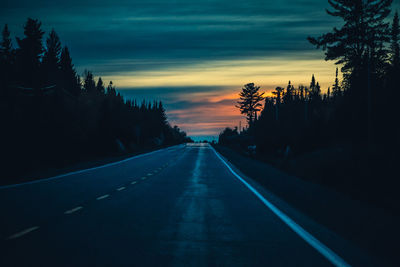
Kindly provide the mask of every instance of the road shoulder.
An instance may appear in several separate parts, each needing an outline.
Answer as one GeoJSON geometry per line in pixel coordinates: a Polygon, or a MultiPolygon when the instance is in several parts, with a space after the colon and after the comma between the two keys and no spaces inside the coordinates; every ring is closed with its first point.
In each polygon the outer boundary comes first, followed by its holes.
{"type": "Polygon", "coordinates": [[[264,196],[288,215],[307,229],[312,229],[316,237],[333,244],[343,244],[342,240],[348,240],[349,246],[340,248],[341,252],[352,256],[350,243],[355,245],[368,254],[379,259],[380,264],[384,263],[390,265],[395,263],[397,251],[396,242],[399,236],[397,227],[399,219],[375,207],[371,207],[360,201],[348,197],[329,188],[303,180],[285,173],[265,163],[243,156],[228,148],[216,146],[216,150],[221,154],[234,169],[264,196]]]}

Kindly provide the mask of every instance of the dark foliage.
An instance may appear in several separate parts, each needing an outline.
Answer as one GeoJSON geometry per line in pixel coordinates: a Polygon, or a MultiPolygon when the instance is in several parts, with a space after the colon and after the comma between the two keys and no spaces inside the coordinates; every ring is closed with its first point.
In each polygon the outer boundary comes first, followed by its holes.
{"type": "Polygon", "coordinates": [[[43,37],[45,33],[41,30],[41,22],[29,18],[25,25],[23,38],[17,38],[18,47],[13,49],[8,26],[4,27],[0,49],[0,95],[1,143],[3,157],[2,164],[2,174],[8,175],[7,170],[12,170],[12,174],[17,176],[32,171],[61,166],[82,160],[107,156],[125,152],[132,152],[190,141],[178,127],[171,127],[168,122],[163,105],[160,101],[138,103],[134,100],[125,100],[116,90],[111,81],[106,89],[101,77],[96,81],[91,71],[85,71],[82,84],[75,70],[68,48],[63,48],[56,32],[52,30],[43,46],[43,37]]]}
{"type": "MultiPolygon", "coordinates": [[[[391,24],[386,22],[390,12],[392,0],[366,1],[328,0],[334,11],[326,11],[330,15],[342,18],[344,22],[343,26],[316,38],[309,38],[310,43],[326,51],[326,60],[333,60],[342,67],[343,80],[340,84],[337,69],[333,86],[322,95],[320,87],[313,74],[309,87],[299,85],[296,89],[290,81],[286,89],[277,86],[272,97],[266,97],[261,114],[246,130],[239,134],[234,143],[237,144],[247,140],[246,146],[256,145],[259,158],[282,159],[284,168],[292,158],[293,167],[296,160],[309,155],[338,154],[340,158],[329,157],[329,162],[320,165],[309,162],[300,165],[310,167],[309,172],[320,179],[322,183],[340,183],[354,191],[365,191],[367,196],[374,189],[374,194],[389,205],[396,202],[384,199],[392,198],[397,195],[393,191],[398,181],[389,173],[394,172],[400,146],[399,114],[398,102],[400,98],[398,80],[400,76],[399,22],[397,11],[391,24]]],[[[220,136],[221,143],[230,138],[232,133],[226,130],[220,136]]],[[[314,162],[322,162],[324,158],[318,158],[314,162]]]]}

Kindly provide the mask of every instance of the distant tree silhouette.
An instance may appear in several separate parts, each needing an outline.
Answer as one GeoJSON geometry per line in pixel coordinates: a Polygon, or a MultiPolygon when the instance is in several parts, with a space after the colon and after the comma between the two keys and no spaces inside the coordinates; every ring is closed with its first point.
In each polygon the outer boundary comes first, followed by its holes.
{"type": "Polygon", "coordinates": [[[338,68],[336,68],[335,80],[332,88],[332,93],[335,100],[336,98],[341,96],[342,92],[341,93],[341,88],[339,84],[338,73],[338,68]]]}
{"type": "Polygon", "coordinates": [[[10,36],[10,32],[6,23],[2,32],[2,39],[0,45],[0,80],[1,78],[0,87],[0,97],[5,97],[9,95],[9,83],[12,78],[14,61],[14,57],[15,55],[10,36]]]}
{"type": "Polygon", "coordinates": [[[80,79],[77,74],[73,64],[72,61],[69,51],[67,47],[64,47],[61,52],[60,61],[59,66],[60,64],[60,78],[59,82],[60,86],[61,87],[72,95],[72,96],[77,97],[79,96],[81,92],[81,88],[80,79]]]}
{"type": "Polygon", "coordinates": [[[42,84],[42,79],[40,70],[41,58],[43,54],[44,50],[42,40],[44,33],[41,28],[41,23],[36,19],[27,18],[28,19],[24,27],[24,33],[25,37],[21,39],[17,37],[17,42],[19,47],[16,52],[17,54],[17,65],[18,75],[25,86],[32,87],[36,87],[37,90],[42,84]]]}
{"type": "Polygon", "coordinates": [[[238,131],[236,127],[234,129],[227,127],[219,134],[219,137],[218,142],[221,144],[226,145],[234,143],[238,136],[239,136],[238,131]]]}
{"type": "Polygon", "coordinates": [[[46,82],[50,84],[55,84],[59,79],[60,62],[61,48],[61,43],[59,37],[53,29],[50,33],[46,41],[46,47],[44,55],[42,61],[43,72],[47,78],[46,82]]]}
{"type": "Polygon", "coordinates": [[[260,93],[259,91],[260,87],[259,86],[255,86],[254,83],[247,83],[242,89],[241,93],[239,94],[240,96],[240,101],[236,102],[238,103],[237,107],[240,109],[241,113],[246,115],[247,116],[247,120],[249,125],[252,124],[253,120],[258,118],[257,117],[257,112],[261,110],[260,108],[262,105],[260,102],[264,100],[264,96],[263,98],[264,93],[260,93]]]}
{"type": "Polygon", "coordinates": [[[271,93],[274,95],[275,95],[275,107],[276,109],[275,114],[276,114],[275,118],[278,122],[279,118],[279,108],[282,102],[282,97],[284,90],[285,89],[281,87],[277,87],[274,89],[276,90],[271,93]]]}
{"type": "Polygon", "coordinates": [[[43,33],[40,21],[29,18],[24,27],[24,38],[17,38],[18,47],[13,49],[9,30],[5,24],[0,45],[0,145],[3,154],[7,156],[2,167],[2,179],[10,179],[34,171],[63,166],[83,160],[113,155],[120,153],[141,151],[161,146],[177,144],[192,141],[176,126],[172,127],[168,122],[164,107],[161,101],[143,101],[140,107],[135,100],[126,100],[116,89],[111,80],[106,90],[101,77],[95,78],[91,71],[86,70],[83,75],[83,84],[75,69],[67,46],[62,48],[61,42],[54,29],[49,34],[43,47],[43,33]]]}
{"type": "Polygon", "coordinates": [[[91,71],[85,70],[84,75],[84,80],[83,89],[86,93],[91,94],[95,93],[96,91],[96,84],[93,75],[91,71]]]}
{"type": "Polygon", "coordinates": [[[104,94],[105,93],[105,89],[104,84],[101,78],[102,77],[99,77],[96,87],[96,91],[101,94],[104,94]]]}
{"type": "Polygon", "coordinates": [[[390,60],[392,65],[394,68],[398,68],[400,65],[400,52],[399,37],[400,33],[399,20],[398,12],[396,11],[393,19],[391,31],[391,46],[390,44],[391,52],[391,56],[390,60]]]}

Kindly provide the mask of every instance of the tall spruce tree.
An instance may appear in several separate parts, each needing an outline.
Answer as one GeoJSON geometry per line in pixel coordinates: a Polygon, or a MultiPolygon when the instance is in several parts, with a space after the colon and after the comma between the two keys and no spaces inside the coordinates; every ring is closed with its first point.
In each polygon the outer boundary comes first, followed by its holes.
{"type": "Polygon", "coordinates": [[[0,97],[8,95],[8,87],[9,81],[13,79],[13,74],[12,69],[13,71],[14,57],[14,49],[13,51],[10,35],[7,24],[6,24],[2,32],[2,39],[0,45],[0,80],[1,78],[0,87],[0,97]]]}
{"type": "Polygon", "coordinates": [[[84,75],[84,81],[83,88],[86,93],[91,94],[92,94],[96,92],[96,85],[92,72],[90,71],[85,70],[84,75]]]}
{"type": "Polygon", "coordinates": [[[13,52],[12,42],[10,36],[10,32],[6,23],[5,25],[2,32],[2,40],[0,46],[0,60],[2,64],[12,64],[13,62],[14,50],[13,52]]]}
{"type": "Polygon", "coordinates": [[[335,81],[332,88],[332,92],[333,96],[335,99],[340,96],[341,96],[342,93],[341,90],[339,83],[338,74],[338,68],[336,68],[335,81]]]}
{"type": "Polygon", "coordinates": [[[391,31],[391,47],[390,45],[391,51],[391,56],[390,61],[393,68],[399,68],[400,64],[400,49],[399,38],[400,32],[399,21],[398,12],[396,11],[393,19],[391,31]]]}
{"type": "Polygon", "coordinates": [[[36,19],[27,18],[28,19],[24,27],[24,39],[17,38],[17,42],[19,47],[17,50],[17,64],[18,74],[21,80],[25,86],[37,88],[42,85],[42,76],[40,72],[40,59],[43,54],[44,50],[42,40],[44,33],[41,28],[41,23],[36,19]]]}
{"type": "Polygon", "coordinates": [[[81,91],[81,86],[79,77],[78,77],[71,58],[68,47],[64,47],[61,52],[60,61],[59,63],[60,67],[60,85],[61,87],[72,95],[76,97],[80,95],[81,91]]]}
{"type": "Polygon", "coordinates": [[[96,91],[100,94],[104,94],[105,93],[105,89],[104,84],[101,77],[99,77],[96,87],[96,91]]]}
{"type": "Polygon", "coordinates": [[[56,84],[59,80],[60,55],[61,53],[61,43],[59,38],[57,34],[53,29],[50,33],[46,41],[46,49],[42,60],[42,64],[44,75],[47,79],[46,83],[52,84],[56,84]]]}

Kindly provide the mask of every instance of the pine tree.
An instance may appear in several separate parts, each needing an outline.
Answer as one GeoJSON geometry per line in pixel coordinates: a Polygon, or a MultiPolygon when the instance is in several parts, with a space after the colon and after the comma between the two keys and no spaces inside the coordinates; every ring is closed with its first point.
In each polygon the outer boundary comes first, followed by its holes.
{"type": "Polygon", "coordinates": [[[0,62],[3,64],[11,65],[13,63],[13,59],[14,53],[12,46],[12,42],[10,36],[10,32],[6,23],[2,32],[2,40],[0,46],[0,62]]]}
{"type": "Polygon", "coordinates": [[[400,58],[399,37],[400,33],[399,22],[398,12],[396,10],[396,12],[393,19],[391,31],[391,60],[390,60],[393,67],[394,69],[399,68],[400,64],[400,58]]]}
{"type": "Polygon", "coordinates": [[[385,20],[390,13],[390,7],[393,0],[366,1],[362,0],[356,0],[352,1],[344,0],[327,0],[333,9],[333,11],[327,10],[328,14],[335,17],[339,17],[343,19],[345,23],[340,29],[334,27],[333,32],[326,33],[317,38],[308,37],[309,41],[318,48],[322,48],[325,52],[325,60],[335,60],[337,64],[343,64],[342,72],[347,73],[351,72],[362,65],[362,61],[368,56],[368,50],[378,58],[379,50],[383,48],[383,44],[387,39],[388,24],[385,20]]]}
{"type": "Polygon", "coordinates": [[[13,78],[14,51],[12,47],[12,43],[10,37],[10,33],[6,24],[2,32],[2,40],[0,44],[0,97],[7,96],[9,91],[8,89],[9,83],[13,78]]]}
{"type": "Polygon", "coordinates": [[[54,84],[59,81],[59,75],[60,75],[59,71],[60,61],[61,47],[61,43],[57,34],[53,29],[50,33],[46,41],[46,49],[42,61],[42,63],[44,74],[47,78],[47,83],[54,84]]]}
{"type": "Polygon", "coordinates": [[[35,19],[28,18],[28,19],[24,27],[24,33],[25,37],[23,39],[17,38],[17,42],[19,47],[17,50],[17,60],[19,75],[26,86],[32,86],[38,88],[41,84],[41,76],[39,70],[40,64],[40,60],[44,50],[42,40],[44,33],[41,29],[41,22],[35,19]]]}
{"type": "Polygon", "coordinates": [[[332,93],[334,98],[336,98],[342,95],[341,89],[339,84],[338,73],[338,68],[336,68],[335,82],[334,83],[332,89],[332,93]]]}
{"type": "Polygon", "coordinates": [[[260,93],[259,91],[260,87],[259,86],[255,86],[254,83],[248,83],[242,88],[242,92],[238,95],[240,95],[240,101],[238,101],[236,107],[240,109],[241,113],[246,115],[249,126],[251,126],[254,121],[257,117],[257,113],[262,105],[260,102],[264,100],[264,96],[263,98],[264,93],[260,93]]]}
{"type": "Polygon", "coordinates": [[[64,47],[61,52],[60,60],[59,64],[61,80],[60,83],[61,83],[61,87],[72,95],[76,97],[80,95],[81,91],[81,88],[80,79],[77,75],[68,49],[67,47],[64,47]]]}
{"type": "Polygon", "coordinates": [[[280,87],[276,87],[274,92],[271,93],[274,95],[275,95],[275,110],[276,108],[275,117],[276,121],[280,120],[279,119],[279,110],[282,100],[282,96],[284,89],[285,88],[280,87]]]}
{"type": "Polygon", "coordinates": [[[287,89],[286,87],[286,92],[284,93],[283,100],[284,103],[288,104],[292,102],[294,97],[294,91],[295,91],[293,86],[291,85],[291,81],[289,81],[288,84],[287,89]]]}
{"type": "Polygon", "coordinates": [[[96,92],[96,84],[94,80],[94,78],[92,72],[85,70],[84,75],[84,83],[83,88],[87,94],[88,93],[91,94],[96,92]]]}
{"type": "Polygon", "coordinates": [[[105,93],[105,89],[104,84],[101,77],[99,77],[96,87],[96,91],[100,94],[104,94],[105,93]]]}
{"type": "Polygon", "coordinates": [[[106,95],[109,96],[114,96],[115,98],[116,94],[116,91],[112,81],[110,81],[108,87],[107,85],[106,95]]]}

